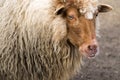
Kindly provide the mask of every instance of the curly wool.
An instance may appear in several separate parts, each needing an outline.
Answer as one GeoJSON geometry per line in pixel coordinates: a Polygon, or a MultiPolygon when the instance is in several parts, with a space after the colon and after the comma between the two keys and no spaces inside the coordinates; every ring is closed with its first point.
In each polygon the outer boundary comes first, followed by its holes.
{"type": "Polygon", "coordinates": [[[20,1],[14,0],[7,0],[1,2],[0,11],[0,62],[0,79],[3,80],[67,80],[72,76],[78,71],[79,71],[81,64],[81,56],[77,49],[68,41],[66,36],[67,34],[66,26],[65,25],[65,21],[59,16],[56,17],[53,13],[54,12],[54,8],[50,7],[52,5],[46,5],[46,4],[50,4],[50,2],[44,2],[47,1],[51,1],[49,0],[18,0],[20,1]],[[44,3],[46,3],[42,5],[39,4],[44,3]]]}

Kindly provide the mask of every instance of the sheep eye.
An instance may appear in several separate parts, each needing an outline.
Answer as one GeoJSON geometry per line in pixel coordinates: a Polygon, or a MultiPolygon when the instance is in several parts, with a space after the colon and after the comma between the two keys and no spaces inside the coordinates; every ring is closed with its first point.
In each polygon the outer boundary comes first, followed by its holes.
{"type": "Polygon", "coordinates": [[[74,19],[74,17],[75,16],[71,15],[69,16],[68,17],[69,21],[70,20],[74,19]]]}
{"type": "Polygon", "coordinates": [[[98,13],[96,13],[95,15],[97,18],[98,14],[98,13]]]}
{"type": "Polygon", "coordinates": [[[97,18],[98,14],[98,11],[96,11],[95,15],[97,18]]]}

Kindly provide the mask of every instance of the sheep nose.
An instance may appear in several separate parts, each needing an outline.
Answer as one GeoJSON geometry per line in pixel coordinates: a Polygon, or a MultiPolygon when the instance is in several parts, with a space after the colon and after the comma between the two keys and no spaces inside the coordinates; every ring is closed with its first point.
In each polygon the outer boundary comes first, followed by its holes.
{"type": "Polygon", "coordinates": [[[88,51],[90,55],[93,55],[94,53],[94,56],[97,52],[97,45],[95,44],[90,45],[88,47],[88,51]]]}
{"type": "Polygon", "coordinates": [[[79,48],[79,49],[83,54],[84,55],[90,58],[90,57],[94,57],[98,54],[99,50],[99,46],[97,42],[97,40],[92,40],[92,41],[86,44],[81,45],[79,48]]]}

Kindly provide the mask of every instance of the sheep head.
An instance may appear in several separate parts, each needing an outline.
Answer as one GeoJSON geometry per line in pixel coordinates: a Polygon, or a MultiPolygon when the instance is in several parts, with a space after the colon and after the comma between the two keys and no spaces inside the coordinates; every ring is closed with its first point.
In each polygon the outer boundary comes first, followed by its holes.
{"type": "Polygon", "coordinates": [[[98,5],[98,1],[96,0],[64,0],[60,2],[63,4],[61,4],[57,7],[56,12],[55,10],[56,15],[61,15],[62,18],[66,21],[67,31],[67,38],[70,42],[71,43],[77,48],[79,49],[80,53],[81,53],[86,56],[89,57],[94,57],[98,51],[98,43],[96,37],[96,30],[97,28],[96,23],[96,19],[99,13],[107,12],[113,9],[112,8],[112,7],[108,5],[102,4],[98,5]]]}

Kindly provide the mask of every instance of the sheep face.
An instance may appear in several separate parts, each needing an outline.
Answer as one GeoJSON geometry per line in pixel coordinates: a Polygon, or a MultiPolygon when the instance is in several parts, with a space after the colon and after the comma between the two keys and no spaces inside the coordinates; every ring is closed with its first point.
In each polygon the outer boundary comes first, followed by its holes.
{"type": "Polygon", "coordinates": [[[86,9],[82,9],[84,10],[82,12],[80,6],[77,5],[73,2],[75,1],[70,0],[70,3],[69,0],[68,0],[67,4],[64,8],[63,6],[60,10],[58,10],[57,14],[61,14],[64,19],[66,20],[66,24],[68,33],[67,36],[69,41],[76,47],[77,47],[82,54],[88,57],[94,57],[98,51],[98,45],[96,37],[96,18],[99,12],[107,12],[112,9],[110,8],[112,7],[105,5],[100,5],[96,7],[94,7],[90,5],[91,6],[86,7],[86,9]],[[91,9],[91,8],[92,7],[94,8],[91,9]],[[89,9],[88,7],[89,7],[90,7],[89,9]],[[86,10],[88,11],[85,11],[86,10]]]}
{"type": "Polygon", "coordinates": [[[96,38],[95,27],[95,20],[97,13],[95,14],[93,19],[86,19],[79,11],[76,6],[71,6],[67,8],[63,14],[63,16],[66,20],[66,24],[68,29],[68,38],[71,43],[75,46],[79,48],[80,52],[81,52],[90,57],[94,57],[97,52],[97,48],[98,46],[96,38]]]}

